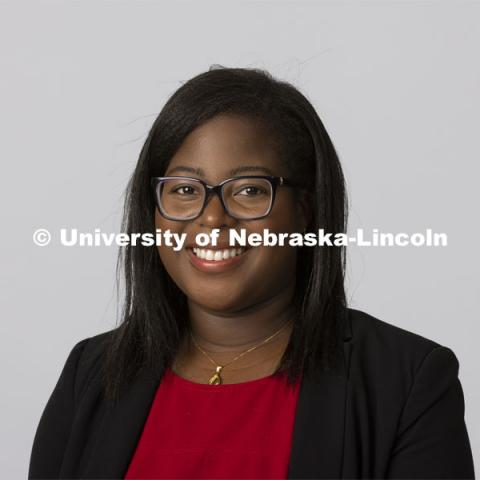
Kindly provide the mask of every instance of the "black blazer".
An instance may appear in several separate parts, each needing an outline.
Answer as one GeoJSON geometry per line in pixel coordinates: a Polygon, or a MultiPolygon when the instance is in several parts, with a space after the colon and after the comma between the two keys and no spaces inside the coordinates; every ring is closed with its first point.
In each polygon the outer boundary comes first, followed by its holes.
{"type": "MultiPolygon", "coordinates": [[[[335,479],[339,478],[474,479],[474,470],[471,449],[464,418],[464,396],[458,376],[459,362],[452,350],[421,336],[384,322],[358,310],[349,309],[346,318],[339,323],[343,336],[343,362],[340,372],[324,373],[319,381],[302,382],[296,413],[288,478],[335,479]]],[[[42,414],[33,443],[29,469],[29,479],[52,478],[120,479],[124,476],[140,436],[158,385],[161,379],[141,374],[117,406],[107,405],[100,395],[99,357],[109,331],[78,342],[69,355],[57,384],[42,414]]]]}

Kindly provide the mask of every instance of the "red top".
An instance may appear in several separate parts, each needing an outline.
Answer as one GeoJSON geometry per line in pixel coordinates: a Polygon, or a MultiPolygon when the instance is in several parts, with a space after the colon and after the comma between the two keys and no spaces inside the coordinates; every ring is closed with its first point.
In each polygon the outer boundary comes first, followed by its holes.
{"type": "Polygon", "coordinates": [[[300,382],[291,388],[283,374],[235,384],[208,385],[190,381],[167,369],[157,391],[140,439],[124,479],[181,478],[207,478],[211,479],[226,478],[287,478],[295,414],[300,382]]]}

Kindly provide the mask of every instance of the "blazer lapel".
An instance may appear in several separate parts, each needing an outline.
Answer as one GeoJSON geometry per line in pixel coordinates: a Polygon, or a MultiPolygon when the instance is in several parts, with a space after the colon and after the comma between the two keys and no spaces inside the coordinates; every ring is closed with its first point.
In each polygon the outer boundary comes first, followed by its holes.
{"type": "Polygon", "coordinates": [[[315,381],[304,378],[301,383],[294,426],[291,455],[287,479],[326,479],[341,478],[342,470],[344,435],[345,409],[347,394],[347,386],[350,361],[352,331],[348,312],[344,324],[340,322],[342,327],[343,358],[339,371],[335,373],[322,373],[321,377],[315,381]]]}
{"type": "Polygon", "coordinates": [[[125,475],[146,421],[162,375],[155,376],[144,371],[137,377],[132,386],[116,405],[108,404],[99,428],[93,438],[93,443],[90,456],[80,465],[78,478],[95,479],[123,479],[125,475]]]}

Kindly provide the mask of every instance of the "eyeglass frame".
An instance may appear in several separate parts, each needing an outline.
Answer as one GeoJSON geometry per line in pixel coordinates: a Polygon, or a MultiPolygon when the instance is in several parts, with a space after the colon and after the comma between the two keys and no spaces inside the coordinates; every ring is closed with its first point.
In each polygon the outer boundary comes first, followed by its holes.
{"type": "Polygon", "coordinates": [[[216,185],[211,185],[201,179],[185,176],[174,176],[152,177],[150,183],[154,193],[155,202],[158,209],[162,216],[169,220],[178,221],[191,221],[196,219],[202,215],[210,198],[213,194],[217,194],[220,200],[225,212],[233,218],[240,220],[255,220],[264,218],[270,214],[273,207],[276,196],[277,187],[282,186],[288,186],[301,189],[305,189],[302,185],[287,178],[282,176],[264,175],[247,175],[241,176],[231,177],[222,181],[216,185]],[[272,191],[270,204],[266,213],[260,216],[249,218],[243,218],[232,215],[226,205],[223,192],[224,185],[232,181],[245,178],[262,179],[269,181],[272,191]],[[193,180],[198,182],[204,187],[205,195],[202,207],[197,215],[190,218],[182,219],[172,217],[165,214],[160,207],[156,189],[160,182],[171,179],[180,179],[193,180]]]}

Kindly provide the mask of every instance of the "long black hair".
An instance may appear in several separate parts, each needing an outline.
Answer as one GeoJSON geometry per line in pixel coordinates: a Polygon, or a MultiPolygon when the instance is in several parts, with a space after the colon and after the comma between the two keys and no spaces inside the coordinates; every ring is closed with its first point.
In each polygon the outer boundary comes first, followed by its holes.
{"type": "MultiPolygon", "coordinates": [[[[310,192],[313,217],[306,231],[317,233],[319,227],[330,233],[345,233],[347,220],[347,198],[343,173],[333,144],[314,108],[304,95],[288,82],[278,80],[263,69],[234,68],[212,65],[209,70],[194,77],[179,87],[169,99],[154,122],[142,147],[136,167],[126,189],[122,231],[129,234],[134,233],[155,232],[155,202],[150,186],[150,177],[164,175],[170,160],[190,132],[218,114],[241,115],[258,122],[271,134],[278,153],[285,164],[290,176],[310,192]]],[[[161,374],[171,365],[189,323],[186,296],[171,279],[163,266],[156,248],[138,245],[125,247],[118,252],[117,279],[123,274],[125,292],[120,322],[110,333],[102,367],[106,397],[115,401],[143,367],[161,374]]],[[[305,377],[333,368],[339,343],[337,323],[346,310],[344,283],[345,267],[345,250],[343,246],[298,247],[295,297],[294,302],[296,316],[293,330],[278,369],[286,372],[289,382],[296,381],[301,371],[305,377]]]]}

